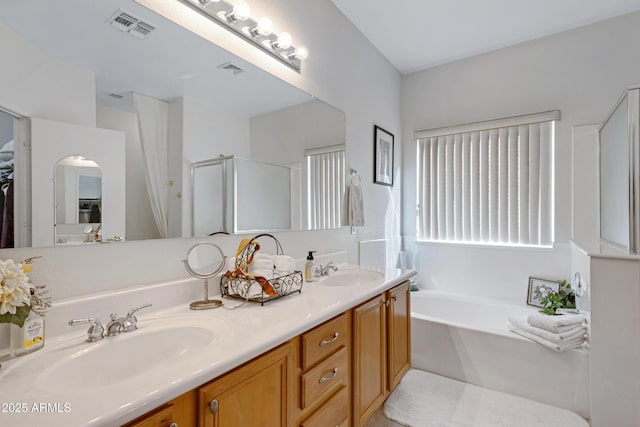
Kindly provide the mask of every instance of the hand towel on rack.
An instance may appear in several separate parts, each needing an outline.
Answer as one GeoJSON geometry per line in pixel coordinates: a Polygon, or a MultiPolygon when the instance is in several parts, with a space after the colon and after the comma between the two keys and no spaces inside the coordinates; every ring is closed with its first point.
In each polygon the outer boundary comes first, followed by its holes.
{"type": "Polygon", "coordinates": [[[585,314],[565,315],[548,315],[541,313],[536,313],[528,316],[527,321],[530,325],[555,333],[562,333],[573,329],[588,322],[588,318],[585,314]]]}
{"type": "Polygon", "coordinates": [[[509,317],[509,322],[515,327],[545,339],[554,344],[563,345],[576,339],[583,338],[587,335],[587,330],[585,326],[579,324],[573,329],[560,333],[554,333],[531,325],[527,322],[527,318],[523,316],[515,317],[517,316],[509,317]]]}
{"type": "Polygon", "coordinates": [[[558,352],[562,352],[583,347],[587,345],[584,337],[580,338],[577,338],[562,344],[555,344],[543,338],[536,335],[523,330],[516,327],[509,322],[507,322],[507,329],[514,333],[531,340],[551,350],[558,352]]]}
{"type": "Polygon", "coordinates": [[[342,221],[344,226],[364,226],[364,209],[362,189],[360,185],[352,182],[346,187],[344,197],[344,203],[342,215],[342,221]]]}

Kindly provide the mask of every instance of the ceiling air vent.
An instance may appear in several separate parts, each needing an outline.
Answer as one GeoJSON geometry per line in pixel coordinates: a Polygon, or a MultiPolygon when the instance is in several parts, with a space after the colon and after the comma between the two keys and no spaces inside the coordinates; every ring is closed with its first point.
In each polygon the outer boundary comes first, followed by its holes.
{"type": "Polygon", "coordinates": [[[116,29],[127,33],[137,38],[142,39],[146,38],[151,32],[155,30],[155,26],[143,21],[129,13],[119,8],[106,22],[116,29]]]}
{"type": "Polygon", "coordinates": [[[108,92],[107,95],[108,96],[115,99],[122,99],[124,96],[120,94],[112,92],[108,92]]]}
{"type": "Polygon", "coordinates": [[[155,31],[155,27],[151,25],[141,21],[136,24],[129,32],[132,36],[142,39],[146,38],[154,29],[155,31]]]}
{"type": "Polygon", "coordinates": [[[231,72],[235,75],[242,73],[244,70],[236,65],[230,62],[226,62],[226,63],[220,65],[216,68],[223,70],[231,72]]]}

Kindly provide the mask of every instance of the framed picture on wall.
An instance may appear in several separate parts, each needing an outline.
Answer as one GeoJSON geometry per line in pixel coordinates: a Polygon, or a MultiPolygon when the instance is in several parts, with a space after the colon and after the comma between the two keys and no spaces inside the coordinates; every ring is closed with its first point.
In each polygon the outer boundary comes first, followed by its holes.
{"type": "Polygon", "coordinates": [[[529,277],[528,293],[527,298],[527,304],[533,306],[543,308],[541,301],[548,293],[553,292],[558,292],[560,287],[560,282],[532,277],[529,277]]]}
{"type": "Polygon", "coordinates": [[[394,156],[394,135],[381,128],[378,126],[374,125],[374,183],[389,186],[393,186],[394,156]]]}

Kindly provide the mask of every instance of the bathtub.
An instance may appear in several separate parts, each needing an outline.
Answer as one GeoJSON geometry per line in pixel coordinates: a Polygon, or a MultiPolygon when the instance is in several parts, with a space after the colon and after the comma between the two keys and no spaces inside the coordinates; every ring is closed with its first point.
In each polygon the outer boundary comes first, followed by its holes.
{"type": "Polygon", "coordinates": [[[585,418],[589,418],[589,350],[580,349],[559,353],[554,352],[507,330],[505,325],[510,316],[525,316],[535,312],[535,308],[511,303],[428,290],[411,293],[411,311],[412,367],[494,390],[512,394],[573,411],[585,418]]]}

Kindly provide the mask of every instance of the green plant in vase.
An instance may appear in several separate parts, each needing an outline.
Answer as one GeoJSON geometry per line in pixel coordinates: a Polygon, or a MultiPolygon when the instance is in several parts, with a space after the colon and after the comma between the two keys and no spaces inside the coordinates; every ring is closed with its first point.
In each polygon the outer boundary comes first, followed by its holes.
{"type": "Polygon", "coordinates": [[[575,294],[570,284],[566,280],[562,280],[559,284],[559,289],[557,292],[553,291],[547,293],[541,300],[543,307],[539,312],[549,315],[556,315],[556,310],[564,308],[571,309],[576,309],[575,298],[575,294]]]}

